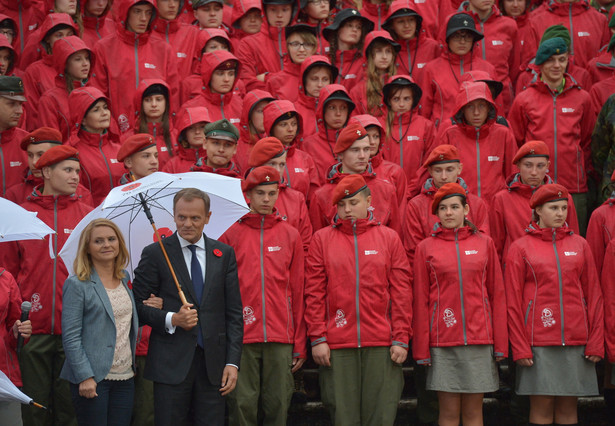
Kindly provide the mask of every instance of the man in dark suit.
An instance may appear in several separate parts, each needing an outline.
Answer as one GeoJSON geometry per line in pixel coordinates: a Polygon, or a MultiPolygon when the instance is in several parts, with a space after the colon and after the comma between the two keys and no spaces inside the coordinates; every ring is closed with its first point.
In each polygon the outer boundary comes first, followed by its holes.
{"type": "Polygon", "coordinates": [[[144,249],[134,277],[133,288],[140,321],[151,326],[152,331],[144,376],[154,382],[155,425],[224,425],[225,396],[235,388],[241,355],[243,334],[243,320],[235,254],[231,247],[204,236],[203,229],[211,217],[209,197],[202,191],[192,188],[179,191],[174,198],[174,218],[178,231],[162,241],[189,304],[182,305],[169,268],[158,243],[151,244],[144,249]],[[162,298],[164,308],[160,310],[144,304],[150,293],[162,298]]]}

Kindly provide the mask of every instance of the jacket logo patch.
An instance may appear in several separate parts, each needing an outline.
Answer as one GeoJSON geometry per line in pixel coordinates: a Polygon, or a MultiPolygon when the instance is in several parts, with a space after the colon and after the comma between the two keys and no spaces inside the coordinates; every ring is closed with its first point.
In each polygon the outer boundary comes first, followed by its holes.
{"type": "Polygon", "coordinates": [[[410,141],[416,141],[420,140],[420,137],[418,136],[407,136],[407,140],[410,141]]]}
{"type": "Polygon", "coordinates": [[[566,251],[564,252],[565,256],[576,256],[577,254],[577,252],[572,251],[568,252],[570,251],[566,251]]]}
{"type": "MultiPolygon", "coordinates": [[[[417,63],[417,67],[418,69],[422,69],[426,64],[427,63],[417,63]]],[[[415,3],[417,3],[416,0],[415,3]]]]}
{"type": "Polygon", "coordinates": [[[37,28],[38,24],[35,24],[28,26],[29,31],[32,31],[37,28]]]}
{"type": "Polygon", "coordinates": [[[118,121],[118,125],[122,133],[126,132],[129,128],[130,126],[129,121],[126,115],[125,114],[121,114],[117,119],[118,121]]]}
{"type": "Polygon", "coordinates": [[[443,319],[447,328],[454,326],[457,322],[454,312],[451,308],[446,308],[444,311],[443,315],[443,319]]]}
{"type": "Polygon", "coordinates": [[[282,248],[279,246],[274,246],[272,247],[268,247],[268,252],[276,252],[281,250],[282,248]]]}
{"type": "Polygon", "coordinates": [[[168,150],[166,146],[162,147],[160,147],[160,151],[163,152],[167,152],[168,150]]]}
{"type": "Polygon", "coordinates": [[[366,256],[369,255],[374,255],[378,254],[378,251],[376,250],[365,250],[364,253],[366,256]]]}
{"type": "Polygon", "coordinates": [[[556,322],[553,318],[553,313],[551,309],[550,308],[546,308],[542,310],[541,318],[544,327],[552,327],[556,322]]]}
{"type": "Polygon", "coordinates": [[[18,167],[22,165],[22,162],[18,161],[11,161],[10,163],[10,167],[18,167]]]}
{"type": "Polygon", "coordinates": [[[243,308],[243,316],[244,322],[247,326],[255,322],[256,320],[253,309],[251,306],[247,306],[243,308]]]}
{"type": "Polygon", "coordinates": [[[492,45],[497,46],[505,44],[502,42],[504,41],[499,40],[492,40],[492,45]]]}
{"type": "Polygon", "coordinates": [[[577,32],[578,37],[589,37],[592,35],[588,32],[579,31],[578,34],[577,32]]]}
{"type": "Polygon", "coordinates": [[[238,118],[231,118],[229,121],[234,124],[235,123],[239,123],[240,121],[240,119],[238,118]]]}
{"type": "Polygon", "coordinates": [[[573,108],[562,108],[562,113],[571,113],[575,112],[575,109],[573,108]]]}
{"type": "Polygon", "coordinates": [[[344,75],[344,79],[352,79],[356,78],[356,75],[354,74],[349,74],[345,76],[344,75]]]}
{"type": "Polygon", "coordinates": [[[498,156],[488,156],[488,161],[491,162],[495,162],[500,161],[500,157],[498,156]]]}
{"type": "Polygon", "coordinates": [[[426,0],[415,0],[414,2],[415,4],[419,4],[426,3],[426,0]]]}
{"type": "Polygon", "coordinates": [[[187,58],[187,54],[182,52],[177,52],[177,57],[180,58],[187,58]]]}
{"type": "Polygon", "coordinates": [[[65,234],[71,234],[73,230],[74,229],[71,229],[65,228],[64,231],[65,234]]]}
{"type": "Polygon", "coordinates": [[[337,328],[341,328],[347,325],[347,320],[346,320],[344,311],[340,309],[339,308],[336,312],[335,320],[336,326],[337,328]]]}
{"type": "Polygon", "coordinates": [[[43,307],[41,303],[40,302],[40,294],[38,293],[34,293],[31,297],[31,305],[32,303],[31,310],[32,312],[36,312],[40,311],[43,307]]]}
{"type": "Polygon", "coordinates": [[[305,173],[305,170],[301,168],[294,168],[295,173],[305,173]]]}
{"type": "Polygon", "coordinates": [[[147,63],[144,63],[144,67],[148,69],[156,69],[156,65],[147,63]]]}
{"type": "Polygon", "coordinates": [[[118,162],[119,161],[115,158],[110,158],[110,162],[113,164],[117,164],[118,162]]]}
{"type": "Polygon", "coordinates": [[[478,251],[476,250],[466,250],[465,253],[467,255],[473,255],[478,254],[478,251]]]}

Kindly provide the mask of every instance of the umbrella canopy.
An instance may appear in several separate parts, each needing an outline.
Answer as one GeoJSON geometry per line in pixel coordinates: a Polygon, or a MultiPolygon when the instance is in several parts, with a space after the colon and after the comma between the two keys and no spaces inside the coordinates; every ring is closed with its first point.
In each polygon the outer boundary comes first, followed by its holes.
{"type": "Polygon", "coordinates": [[[53,234],[55,231],[38,218],[36,212],[31,212],[8,200],[0,197],[0,242],[4,242],[33,239],[43,239],[46,235],[53,234]]]}
{"type": "Polygon", "coordinates": [[[60,254],[70,274],[74,274],[73,263],[77,254],[79,237],[84,228],[95,218],[107,218],[116,223],[124,235],[130,255],[130,260],[127,269],[131,275],[138,264],[143,248],[156,241],[155,234],[141,204],[142,196],[150,210],[158,230],[162,238],[172,235],[175,229],[173,218],[173,197],[180,190],[186,188],[197,188],[207,193],[211,200],[210,210],[212,214],[209,222],[204,231],[209,238],[218,238],[236,221],[249,211],[241,190],[241,181],[235,178],[204,172],[194,172],[178,174],[171,174],[157,172],[139,180],[113,189],[102,204],[89,213],[75,228],[64,245],[60,254]]]}
{"type": "Polygon", "coordinates": [[[10,380],[5,374],[4,372],[0,371],[0,401],[13,402],[18,402],[22,404],[29,404],[33,400],[18,389],[10,380]]]}

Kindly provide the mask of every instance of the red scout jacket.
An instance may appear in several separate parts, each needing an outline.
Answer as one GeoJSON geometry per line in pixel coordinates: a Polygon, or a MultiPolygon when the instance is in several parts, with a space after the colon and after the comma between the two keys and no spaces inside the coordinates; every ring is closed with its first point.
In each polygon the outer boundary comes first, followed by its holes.
{"type": "MultiPolygon", "coordinates": [[[[201,74],[203,85],[200,95],[184,103],[181,108],[198,107],[206,107],[209,113],[212,122],[225,118],[229,120],[234,126],[239,126],[242,109],[242,98],[233,90],[225,94],[213,93],[210,89],[209,84],[215,69],[226,61],[238,59],[228,51],[220,50],[202,55],[201,74]]],[[[243,65],[239,64],[233,84],[234,89],[239,81],[238,76],[243,65]]]]}
{"type": "Polygon", "coordinates": [[[339,71],[338,77],[335,82],[336,83],[344,86],[348,91],[355,85],[365,79],[363,64],[365,60],[361,52],[356,49],[351,49],[349,50],[337,50],[335,62],[333,65],[337,67],[339,71]]]}
{"type": "Polygon", "coordinates": [[[17,340],[14,336],[12,328],[16,320],[20,320],[22,300],[20,290],[14,278],[10,272],[4,268],[0,266],[0,324],[3,324],[0,328],[0,371],[6,374],[9,379],[16,386],[20,387],[23,385],[18,361],[16,352],[17,340]]]}
{"type": "Polygon", "coordinates": [[[606,351],[609,363],[615,363],[615,242],[611,240],[606,248],[604,261],[604,268],[602,274],[602,288],[604,304],[605,330],[605,339],[606,351]]]}
{"type": "MultiPolygon", "coordinates": [[[[441,55],[442,47],[439,43],[432,39],[427,37],[422,31],[416,37],[410,40],[394,40],[402,47],[398,53],[396,58],[397,74],[410,75],[416,81],[420,81],[420,76],[427,63],[437,58],[441,55]]],[[[426,23],[423,20],[423,25],[426,23]]]]}
{"type": "Polygon", "coordinates": [[[471,192],[484,199],[489,203],[498,191],[505,188],[505,180],[512,172],[512,161],[517,150],[513,133],[509,128],[496,122],[497,109],[491,98],[489,90],[484,84],[479,85],[471,84],[469,90],[460,91],[457,99],[456,112],[460,112],[463,107],[474,100],[481,99],[487,100],[491,106],[491,116],[479,129],[467,124],[460,118],[455,120],[458,123],[447,129],[439,140],[439,144],[450,144],[457,147],[460,154],[461,162],[464,166],[463,177],[471,192]]]}
{"type": "Polygon", "coordinates": [[[604,329],[603,302],[599,280],[590,248],[585,239],[573,233],[566,227],[540,229],[536,223],[532,223],[527,229],[527,235],[517,240],[510,246],[506,262],[505,272],[509,334],[514,360],[532,357],[531,346],[544,346],[585,345],[585,355],[604,356],[604,329]]]}
{"type": "Polygon", "coordinates": [[[0,9],[17,24],[18,30],[15,39],[14,45],[17,53],[21,55],[29,37],[38,29],[45,16],[45,12],[43,8],[41,0],[0,0],[0,9]]]}
{"type": "Polygon", "coordinates": [[[603,267],[603,263],[605,259],[605,250],[610,241],[615,238],[615,211],[612,209],[615,204],[615,192],[599,207],[593,211],[587,228],[586,239],[592,251],[593,256],[596,263],[596,267],[599,275],[602,274],[603,267]]]}
{"type": "MultiPolygon", "coordinates": [[[[56,74],[55,77],[55,86],[43,93],[39,100],[37,113],[34,117],[36,125],[35,128],[46,126],[59,130],[62,134],[64,142],[68,141],[71,132],[70,113],[66,80],[64,75],[67,61],[72,54],[85,49],[89,50],[90,60],[90,72],[89,76],[91,76],[95,61],[95,57],[90,49],[82,40],[75,36],[72,36],[55,41],[54,50],[55,54],[51,56],[56,74]]],[[[82,87],[82,81],[74,81],[74,88],[82,87]]]]}
{"type": "Polygon", "coordinates": [[[279,195],[276,204],[276,208],[282,219],[299,231],[305,253],[306,255],[312,238],[313,231],[304,195],[300,192],[289,187],[282,183],[279,188],[279,195]]]}
{"type": "Polygon", "coordinates": [[[171,102],[173,109],[177,108],[179,99],[178,94],[179,79],[178,77],[175,52],[166,42],[151,36],[152,30],[151,25],[145,33],[137,34],[125,28],[125,21],[130,8],[137,3],[145,1],[155,7],[154,0],[120,0],[117,11],[120,18],[117,22],[115,33],[106,37],[95,45],[94,50],[97,60],[94,69],[93,84],[108,96],[112,113],[117,120],[121,132],[126,132],[130,127],[130,118],[133,111],[133,97],[141,80],[146,79],[161,79],[171,84],[171,102]]]}
{"type": "Polygon", "coordinates": [[[297,87],[300,85],[300,78],[301,64],[292,63],[289,55],[284,56],[284,69],[277,72],[268,74],[266,80],[266,85],[267,91],[271,93],[276,98],[282,100],[287,100],[293,102],[297,101],[298,93],[297,87]]]}
{"type": "MultiPolygon", "coordinates": [[[[411,264],[413,263],[415,251],[419,243],[431,235],[434,230],[434,226],[438,223],[438,217],[432,214],[431,206],[437,189],[433,184],[433,179],[429,177],[423,185],[420,194],[408,201],[405,213],[405,218],[402,224],[402,230],[403,240],[407,255],[411,264]]],[[[486,204],[482,199],[467,191],[467,186],[462,178],[458,178],[456,182],[466,190],[466,197],[470,210],[467,218],[471,222],[482,232],[488,235],[490,234],[490,230],[488,218],[488,209],[486,204]]]]}
{"type": "Polygon", "coordinates": [[[13,264],[19,269],[15,276],[21,292],[22,298],[33,303],[29,318],[32,322],[33,334],[61,334],[62,289],[68,274],[65,266],[58,254],[74,228],[92,208],[84,204],[78,196],[61,196],[41,195],[42,187],[37,187],[22,206],[26,210],[37,212],[37,216],[57,233],[46,237],[42,240],[27,240],[15,242],[16,248],[12,254],[13,258],[13,264]],[[51,247],[56,257],[50,260],[50,238],[52,238],[51,247]]]}
{"type": "Polygon", "coordinates": [[[304,252],[299,234],[295,228],[285,222],[280,215],[276,213],[269,215],[250,213],[246,214],[223,234],[218,240],[234,247],[237,258],[238,272],[243,308],[244,330],[244,344],[270,342],[293,344],[293,357],[306,359],[306,327],[304,317],[304,252]]]}
{"type": "MultiPolygon", "coordinates": [[[[32,193],[35,187],[43,184],[43,179],[34,177],[34,175],[28,169],[22,182],[18,183],[7,190],[5,198],[19,205],[23,204],[32,193]]],[[[80,199],[80,201],[91,207],[95,207],[90,191],[79,182],[75,195],[80,199]]]]}
{"type": "Polygon", "coordinates": [[[94,17],[86,16],[85,10],[85,6],[88,0],[80,0],[80,5],[81,17],[83,25],[83,33],[81,37],[86,44],[91,49],[93,49],[94,45],[101,39],[114,33],[115,29],[113,20],[108,15],[111,8],[111,2],[108,3],[106,8],[102,15],[98,17],[94,17]]]}
{"type": "Polygon", "coordinates": [[[569,51],[573,61],[581,67],[586,67],[590,60],[597,54],[601,47],[608,44],[611,34],[607,24],[606,16],[597,11],[585,0],[581,0],[570,3],[566,2],[558,2],[554,0],[548,0],[530,14],[530,33],[526,40],[527,44],[523,47],[526,59],[523,64],[534,55],[545,30],[552,25],[561,24],[567,27],[571,35],[571,43],[569,51]]]}
{"type": "MultiPolygon", "coordinates": [[[[315,161],[309,153],[298,148],[297,143],[302,138],[302,117],[297,113],[298,123],[298,133],[294,140],[290,145],[286,147],[287,153],[286,166],[282,177],[286,185],[294,189],[300,191],[308,200],[311,193],[317,189],[322,179],[317,174],[317,168],[315,161]]],[[[270,132],[274,124],[275,120],[287,113],[292,112],[296,112],[292,103],[288,101],[277,101],[274,106],[264,109],[264,123],[265,131],[270,136],[270,132]]]]}
{"type": "Polygon", "coordinates": [[[591,134],[594,126],[595,116],[592,109],[590,96],[586,91],[581,89],[569,75],[565,73],[565,84],[561,93],[553,93],[545,83],[539,80],[533,83],[525,90],[516,96],[508,118],[519,147],[528,140],[542,140],[547,144],[552,155],[549,175],[555,182],[564,186],[572,193],[582,193],[587,191],[586,173],[587,167],[591,164],[590,153],[591,134]]]}
{"type": "Polygon", "coordinates": [[[615,72],[615,59],[612,51],[604,51],[589,61],[587,68],[590,73],[592,80],[594,84],[607,79],[613,76],[615,72]]]}
{"type": "Polygon", "coordinates": [[[306,260],[305,286],[306,320],[309,337],[313,346],[326,341],[332,349],[398,345],[407,349],[409,341],[412,337],[412,294],[409,267],[400,239],[395,232],[371,219],[363,219],[353,222],[346,220],[334,220],[333,224],[315,233],[306,260]]]}
{"type": "MultiPolygon", "coordinates": [[[[401,235],[401,222],[403,215],[403,208],[398,204],[395,189],[392,184],[376,177],[371,165],[361,175],[365,178],[367,185],[370,189],[372,198],[371,209],[375,220],[395,230],[401,235]]],[[[339,180],[343,178],[344,174],[340,171],[341,162],[330,167],[327,177],[326,183],[314,192],[309,202],[309,207],[311,222],[315,231],[328,226],[336,213],[336,206],[331,205],[331,195],[339,180]]]]}
{"type": "Polygon", "coordinates": [[[319,98],[312,97],[306,94],[304,85],[303,84],[303,78],[306,77],[305,74],[306,69],[313,63],[323,59],[319,55],[314,55],[309,57],[302,63],[300,71],[300,77],[298,91],[298,97],[295,103],[295,107],[302,117],[303,125],[304,125],[303,134],[305,138],[313,135],[319,131],[317,110],[319,102],[319,98]]]}
{"type": "Polygon", "coordinates": [[[27,43],[23,51],[20,55],[20,68],[24,69],[24,70],[37,61],[47,56],[47,54],[41,43],[42,43],[48,31],[57,25],[64,24],[73,27],[75,35],[79,35],[79,30],[77,26],[69,15],[65,13],[54,13],[52,12],[45,15],[43,19],[39,22],[40,26],[31,33],[27,43]]]}
{"type": "Polygon", "coordinates": [[[423,21],[421,27],[421,32],[427,37],[437,41],[442,27],[446,28],[447,17],[451,14],[455,12],[456,7],[453,6],[452,1],[446,0],[403,0],[401,1],[394,1],[389,10],[390,15],[400,8],[409,8],[416,11],[422,17],[423,21]],[[395,6],[399,3],[398,7],[395,6]]]}
{"type": "Polygon", "coordinates": [[[362,8],[360,12],[362,16],[368,19],[374,23],[374,31],[380,31],[388,15],[390,14],[388,5],[386,3],[374,4],[370,0],[366,0],[362,2],[362,8]]]}
{"type": "MultiPolygon", "coordinates": [[[[509,247],[515,241],[526,234],[526,229],[532,220],[532,210],[529,204],[532,195],[540,187],[532,187],[521,182],[519,172],[507,177],[506,188],[496,193],[492,200],[489,214],[490,228],[490,234],[494,241],[501,262],[506,258],[509,247]]],[[[571,195],[568,199],[568,215],[566,220],[568,227],[578,234],[579,230],[576,210],[571,195]]],[[[543,184],[553,184],[552,179],[546,175],[543,184]]]]}
{"type": "Polygon", "coordinates": [[[611,95],[611,94],[615,93],[615,73],[613,76],[607,79],[594,84],[589,92],[592,104],[592,107],[594,114],[596,120],[603,106],[611,95]]]}
{"type": "MultiPolygon", "coordinates": [[[[175,58],[179,78],[183,79],[189,76],[192,72],[192,63],[196,54],[197,38],[199,31],[197,27],[181,22],[179,17],[173,20],[168,20],[156,17],[152,24],[152,38],[158,39],[164,41],[172,47],[175,58]]],[[[179,86],[178,82],[172,82],[179,86]]]]}
{"type": "MultiPolygon", "coordinates": [[[[540,68],[532,62],[524,69],[519,71],[519,72],[516,84],[516,92],[517,94],[523,91],[531,84],[539,80],[540,68]]],[[[592,87],[592,78],[590,74],[586,69],[575,64],[569,61],[567,71],[580,87],[586,90],[592,87]]]]}
{"type": "Polygon", "coordinates": [[[18,127],[14,127],[0,133],[0,169],[2,173],[1,190],[0,196],[6,197],[7,190],[11,187],[21,182],[23,178],[24,173],[28,167],[27,156],[20,146],[21,140],[27,136],[28,132],[18,127]]]}
{"type": "MultiPolygon", "coordinates": [[[[193,148],[184,148],[182,144],[178,142],[176,145],[176,151],[173,156],[164,166],[161,171],[169,173],[179,173],[188,172],[198,159],[206,155],[206,151],[201,147],[197,149],[193,148]]],[[[185,129],[199,122],[210,122],[209,114],[205,114],[205,109],[197,110],[193,108],[186,109],[182,108],[178,114],[176,123],[177,139],[185,129]]]]}
{"type": "Polygon", "coordinates": [[[437,225],[432,235],[418,245],[414,262],[414,282],[413,286],[414,300],[414,316],[413,327],[415,334],[412,346],[414,359],[420,364],[430,364],[430,347],[442,347],[493,344],[495,356],[508,356],[508,339],[506,315],[506,296],[501,270],[493,242],[491,238],[466,226],[458,229],[447,229],[437,225]]]}
{"type": "Polygon", "coordinates": [[[237,145],[237,151],[234,157],[234,161],[237,163],[241,170],[247,170],[249,157],[253,147],[258,141],[266,136],[266,132],[252,136],[249,129],[250,115],[253,110],[258,103],[265,100],[273,100],[273,98],[269,92],[257,89],[246,94],[243,100],[243,105],[240,123],[236,126],[239,130],[240,134],[240,138],[237,145]]]}

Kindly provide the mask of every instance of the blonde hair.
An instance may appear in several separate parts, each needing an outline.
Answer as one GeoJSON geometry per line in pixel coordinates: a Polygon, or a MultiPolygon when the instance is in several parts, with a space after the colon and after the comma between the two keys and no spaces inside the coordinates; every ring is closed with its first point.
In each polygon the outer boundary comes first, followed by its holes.
{"type": "Polygon", "coordinates": [[[109,219],[99,218],[91,221],[82,232],[80,236],[77,254],[73,265],[75,274],[79,280],[84,281],[89,279],[92,274],[92,263],[90,255],[88,251],[92,233],[95,228],[105,226],[113,229],[118,239],[119,245],[119,253],[115,260],[114,269],[114,278],[122,280],[125,276],[123,269],[128,265],[129,255],[123,235],[117,225],[109,219]]]}

